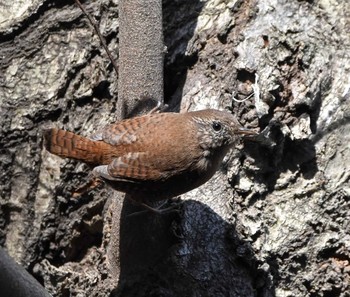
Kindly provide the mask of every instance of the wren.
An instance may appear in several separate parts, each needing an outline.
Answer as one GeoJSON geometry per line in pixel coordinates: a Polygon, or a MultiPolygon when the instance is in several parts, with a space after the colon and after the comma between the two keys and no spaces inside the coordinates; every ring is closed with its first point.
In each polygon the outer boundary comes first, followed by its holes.
{"type": "Polygon", "coordinates": [[[124,120],[107,126],[88,138],[77,135],[71,132],[58,129],[49,129],[44,131],[44,143],[47,150],[55,155],[79,160],[94,166],[92,172],[93,176],[104,181],[114,189],[131,195],[132,199],[139,203],[144,205],[150,202],[162,200],[180,195],[202,185],[210,179],[218,169],[224,157],[231,147],[233,147],[240,135],[256,135],[254,131],[245,129],[240,125],[233,115],[228,112],[211,109],[182,113],[155,113],[124,120]]]}

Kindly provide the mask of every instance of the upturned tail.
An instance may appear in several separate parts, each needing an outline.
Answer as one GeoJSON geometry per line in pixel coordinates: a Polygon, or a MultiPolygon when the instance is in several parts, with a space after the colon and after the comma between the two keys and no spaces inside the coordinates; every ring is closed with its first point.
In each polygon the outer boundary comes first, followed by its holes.
{"type": "Polygon", "coordinates": [[[110,163],[115,156],[112,155],[114,151],[113,146],[109,144],[102,141],[94,141],[84,137],[78,135],[68,131],[52,128],[54,129],[48,129],[44,131],[44,145],[47,150],[51,153],[57,155],[61,157],[65,157],[74,159],[79,160],[92,165],[106,165],[110,163]]]}

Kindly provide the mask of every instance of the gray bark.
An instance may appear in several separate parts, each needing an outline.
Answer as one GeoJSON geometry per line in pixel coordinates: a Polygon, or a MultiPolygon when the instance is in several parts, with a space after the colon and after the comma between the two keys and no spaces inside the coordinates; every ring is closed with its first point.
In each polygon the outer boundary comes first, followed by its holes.
{"type": "MultiPolygon", "coordinates": [[[[2,4],[0,27],[0,111],[1,245],[55,296],[105,296],[119,294],[125,296],[269,296],[349,296],[349,166],[349,60],[350,5],[345,1],[164,1],[164,35],[167,51],[165,69],[165,97],[172,110],[230,107],[246,127],[259,127],[263,134],[257,143],[243,143],[226,158],[221,170],[206,185],[181,197],[185,202],[180,216],[160,218],[149,217],[149,224],[136,224],[145,235],[159,225],[163,227],[159,232],[144,238],[143,253],[154,254],[146,264],[144,254],[140,253],[128,270],[121,271],[121,255],[110,235],[117,237],[115,213],[120,213],[121,200],[111,199],[115,194],[106,188],[86,194],[78,200],[72,198],[71,192],[85,181],[89,169],[84,165],[50,155],[41,148],[41,128],[49,126],[57,126],[85,135],[108,123],[114,122],[120,109],[116,102],[117,78],[96,36],[79,9],[71,2],[33,1],[24,3],[2,4]],[[135,268],[134,278],[117,284],[119,276],[131,276],[135,268]],[[245,99],[254,90],[254,96],[241,103],[231,98],[245,99]]],[[[88,10],[96,19],[111,51],[117,54],[118,8],[116,1],[103,0],[84,3],[88,10]]]]}

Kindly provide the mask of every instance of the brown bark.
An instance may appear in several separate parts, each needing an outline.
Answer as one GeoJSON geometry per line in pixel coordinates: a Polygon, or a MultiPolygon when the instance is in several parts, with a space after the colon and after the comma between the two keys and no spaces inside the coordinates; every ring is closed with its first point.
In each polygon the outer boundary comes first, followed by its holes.
{"type": "MultiPolygon", "coordinates": [[[[164,1],[164,34],[167,51],[165,69],[165,97],[172,110],[180,110],[230,106],[241,122],[248,127],[259,127],[263,131],[259,143],[244,143],[226,159],[221,171],[206,185],[181,197],[185,200],[180,216],[157,218],[147,215],[142,223],[136,224],[130,236],[143,232],[145,236],[141,250],[125,272],[115,265],[121,254],[111,242],[111,233],[117,238],[115,215],[121,207],[121,200],[106,199],[115,195],[108,188],[86,194],[79,200],[72,199],[71,191],[83,183],[89,170],[86,166],[50,155],[41,148],[41,128],[55,125],[87,136],[105,124],[115,121],[121,109],[116,104],[117,76],[85,17],[72,1],[37,1],[3,6],[0,24],[0,101],[1,243],[12,257],[38,279],[54,296],[105,296],[116,294],[124,296],[266,296],[347,296],[349,289],[349,161],[350,157],[348,128],[349,124],[349,20],[350,8],[346,1],[287,1],[164,1]],[[255,95],[243,102],[232,101],[232,96],[244,100],[255,87],[255,95]],[[159,226],[165,227],[151,237],[146,235],[159,226]],[[117,284],[119,273],[130,278],[117,284]],[[137,266],[149,258],[149,263],[137,266]]],[[[118,11],[116,1],[85,2],[87,9],[96,19],[112,53],[117,53],[118,11]]],[[[127,248],[130,237],[124,237],[127,248]]]]}

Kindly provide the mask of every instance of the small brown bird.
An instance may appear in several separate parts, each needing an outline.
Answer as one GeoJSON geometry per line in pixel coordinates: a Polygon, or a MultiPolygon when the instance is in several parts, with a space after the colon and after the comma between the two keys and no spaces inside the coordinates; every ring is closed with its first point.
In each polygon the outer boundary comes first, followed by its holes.
{"type": "Polygon", "coordinates": [[[171,198],[189,191],[205,183],[212,177],[219,167],[226,153],[235,143],[239,135],[255,135],[256,132],[242,128],[233,115],[227,112],[209,109],[185,113],[154,113],[121,121],[107,126],[89,138],[82,137],[71,132],[58,129],[49,129],[44,132],[44,141],[46,149],[56,155],[76,159],[95,166],[92,172],[94,176],[104,181],[116,190],[130,194],[134,200],[141,204],[171,198]]]}

